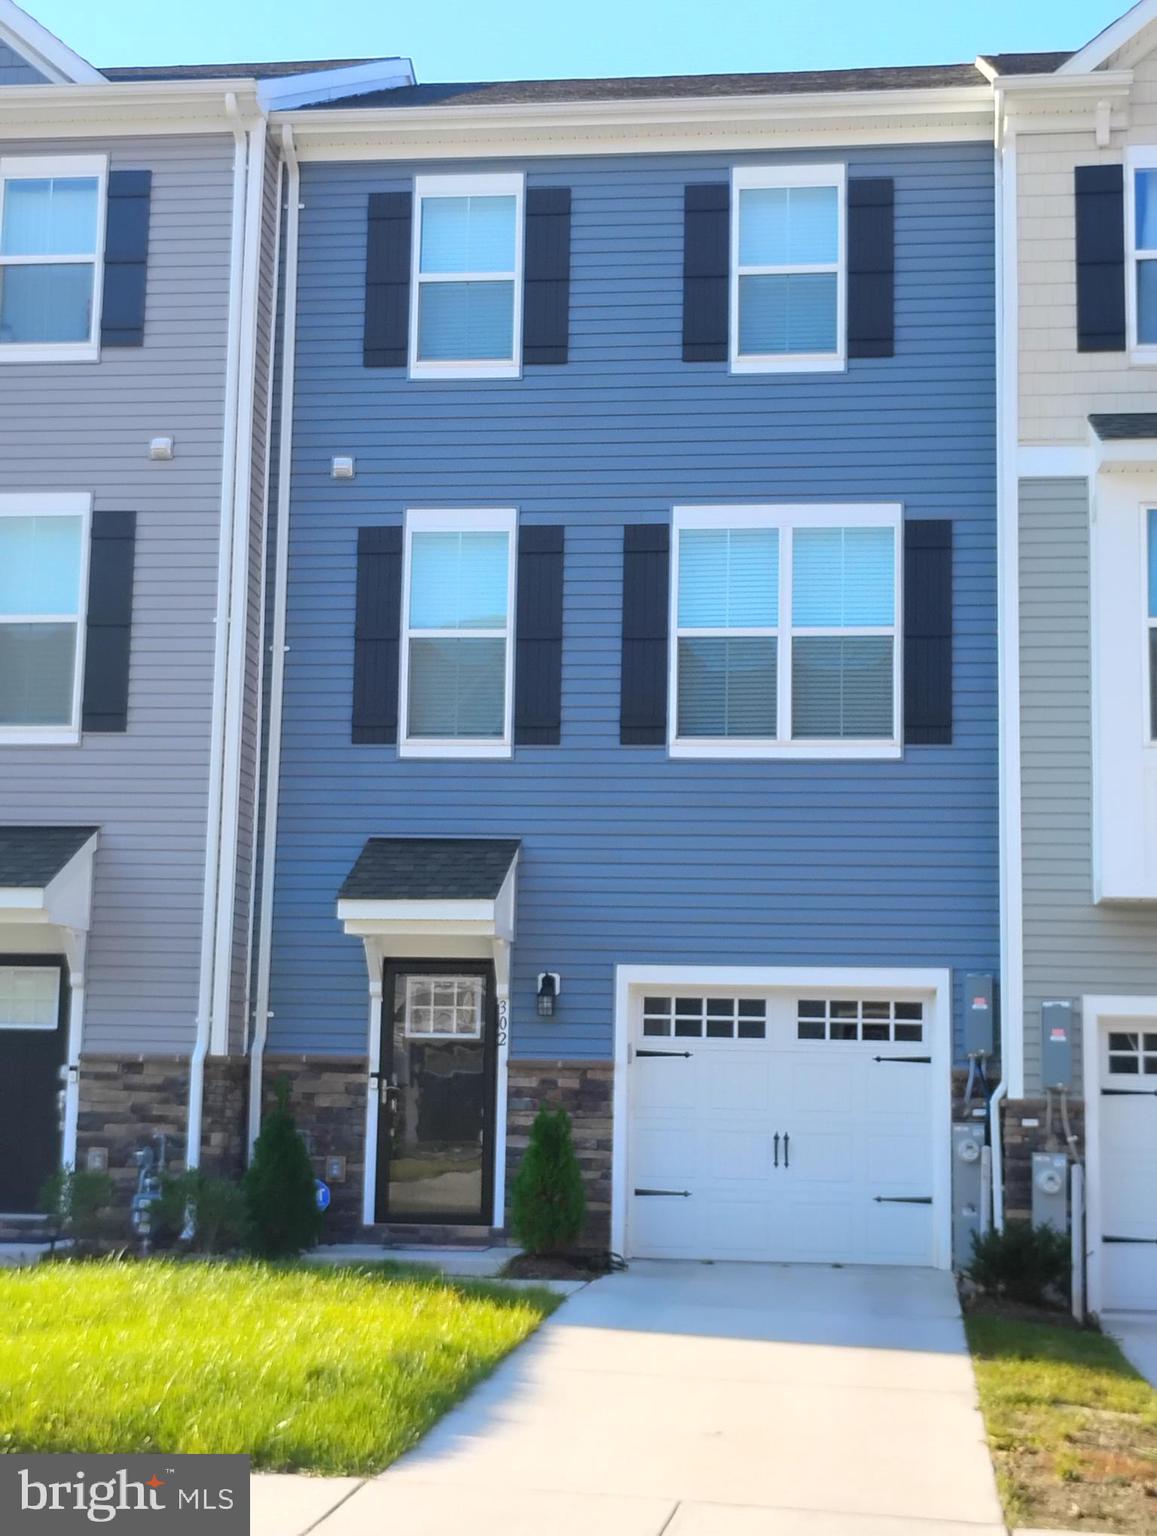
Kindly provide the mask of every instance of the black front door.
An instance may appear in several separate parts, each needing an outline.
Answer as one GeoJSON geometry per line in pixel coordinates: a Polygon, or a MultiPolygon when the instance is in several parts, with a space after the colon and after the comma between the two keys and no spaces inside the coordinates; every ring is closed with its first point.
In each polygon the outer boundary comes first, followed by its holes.
{"type": "Polygon", "coordinates": [[[40,1210],[40,1192],[46,1180],[59,1168],[61,1147],[60,1070],[66,1056],[68,1001],[67,974],[63,962],[53,957],[0,957],[0,1214],[29,1214],[40,1210]]]}
{"type": "Polygon", "coordinates": [[[493,967],[476,962],[412,962],[388,964],[384,972],[376,1204],[378,1222],[437,1224],[487,1224],[491,1223],[496,1026],[493,967]]]}

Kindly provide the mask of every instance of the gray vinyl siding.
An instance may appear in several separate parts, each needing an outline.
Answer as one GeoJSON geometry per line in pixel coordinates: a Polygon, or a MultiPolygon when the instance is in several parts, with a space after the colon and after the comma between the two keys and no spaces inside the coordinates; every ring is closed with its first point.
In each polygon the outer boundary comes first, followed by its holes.
{"type": "Polygon", "coordinates": [[[0,87],[15,85],[44,84],[47,78],[9,45],[0,39],[0,87]]]}
{"type": "Polygon", "coordinates": [[[1157,994],[1157,913],[1137,908],[1094,905],[1092,897],[1092,782],[1089,492],[1085,479],[1022,480],[1020,488],[1020,621],[1025,1060],[1026,1092],[1040,1089],[1040,1003],[1098,993],[1157,994]]]}
{"type": "Polygon", "coordinates": [[[365,370],[361,362],[367,194],[408,187],[412,175],[464,166],[304,165],[288,647],[270,1045],[277,1050],[364,1051],[367,982],[360,943],[343,935],[335,914],[336,892],[369,834],[520,836],[523,840],[512,984],[512,1050],[516,1055],[605,1059],[610,1053],[616,963],[934,966],[992,971],[998,967],[994,446],[993,189],[990,146],[831,150],[804,159],[848,160],[851,174],[896,177],[897,357],[851,363],[847,373],[730,377],[725,366],[681,362],[683,190],[687,181],[726,181],[733,158],[717,154],[531,161],[527,184],[569,186],[573,193],[571,348],[567,366],[530,368],[521,380],[477,383],[411,382],[403,370],[365,370]],[[900,762],[671,762],[663,748],[621,748],[618,738],[623,524],[668,521],[677,502],[901,501],[909,518],[952,518],[955,530],[955,742],[908,750],[900,762]],[[566,524],[562,746],[517,749],[513,761],[399,761],[394,748],[350,745],[356,539],[359,525],[398,523],[406,506],[517,506],[524,524],[566,524]],[[533,979],[543,969],[562,973],[562,1001],[552,1022],[536,1018],[533,979]],[[358,478],[335,484],[328,469],[333,453],[354,454],[358,478]]]}
{"type": "Polygon", "coordinates": [[[0,364],[0,489],[7,492],[78,490],[94,492],[96,508],[135,509],[138,521],[127,734],[86,736],[78,747],[0,746],[0,803],[5,821],[94,823],[101,826],[89,951],[85,1048],[90,1051],[172,1052],[190,1048],[194,1033],[205,857],[210,709],[217,577],[233,140],[224,136],[32,144],[8,146],[16,155],[109,149],[112,167],[153,169],[147,312],[144,347],[106,351],[98,364],[0,364]],[[167,464],[147,460],[149,438],[172,433],[176,458],[167,464]]]}

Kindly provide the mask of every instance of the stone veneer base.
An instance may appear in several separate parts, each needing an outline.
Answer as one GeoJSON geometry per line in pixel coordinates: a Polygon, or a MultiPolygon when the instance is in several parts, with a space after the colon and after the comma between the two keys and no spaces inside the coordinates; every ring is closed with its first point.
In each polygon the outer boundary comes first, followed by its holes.
{"type": "MultiPolygon", "coordinates": [[[[1002,1132],[1005,1168],[1005,1220],[1031,1220],[1032,1155],[1036,1152],[1067,1150],[1058,1104],[1054,1095],[1052,1133],[1052,1144],[1048,1140],[1046,1121],[1046,1102],[1043,1097],[1006,1101],[1002,1108],[1002,1132]],[[1025,1119],[1039,1121],[1036,1126],[1024,1126],[1025,1119]]],[[[1069,1118],[1080,1156],[1084,1154],[1084,1100],[1069,1098],[1069,1118]]]]}
{"type": "Polygon", "coordinates": [[[367,1058],[361,1057],[288,1054],[267,1052],[264,1064],[263,1098],[266,1113],[276,1101],[276,1085],[282,1078],[289,1083],[289,1107],[307,1142],[317,1177],[325,1178],[327,1157],[345,1158],[344,1180],[327,1179],[331,1195],[322,1241],[349,1240],[362,1232],[362,1207],[365,1164],[365,1132],[367,1058]]]}
{"type": "Polygon", "coordinates": [[[581,1245],[591,1250],[604,1251],[609,1249],[612,1171],[612,1105],[614,1065],[610,1062],[511,1059],[508,1064],[508,1102],[506,1159],[508,1228],[510,1191],[527,1144],[534,1119],[540,1108],[565,1109],[572,1119],[574,1144],[586,1187],[587,1209],[581,1245]]]}

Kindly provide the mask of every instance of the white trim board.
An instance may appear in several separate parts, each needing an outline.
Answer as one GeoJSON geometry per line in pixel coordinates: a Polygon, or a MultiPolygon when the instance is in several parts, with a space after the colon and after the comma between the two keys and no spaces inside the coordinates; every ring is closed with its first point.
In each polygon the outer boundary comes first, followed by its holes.
{"type": "Polygon", "coordinates": [[[1055,71],[1059,75],[1071,75],[1092,72],[1123,48],[1151,22],[1157,19],[1157,0],[1138,0],[1130,9],[1104,29],[1055,71]]]}
{"type": "Polygon", "coordinates": [[[63,41],[12,0],[0,0],[0,41],[6,42],[12,49],[51,81],[76,84],[106,83],[105,78],[97,69],[67,46],[63,41]]]}
{"type": "Polygon", "coordinates": [[[617,965],[615,969],[614,1011],[611,1228],[611,1245],[614,1252],[625,1252],[628,1196],[629,1088],[632,998],[644,989],[685,987],[756,988],[767,990],[839,989],[848,991],[893,990],[923,994],[932,998],[928,1037],[934,1083],[941,1089],[933,1095],[931,1159],[934,1201],[934,1268],[951,1268],[951,1068],[953,1057],[952,973],[949,969],[928,968],[705,966],[648,964],[617,965]]]}

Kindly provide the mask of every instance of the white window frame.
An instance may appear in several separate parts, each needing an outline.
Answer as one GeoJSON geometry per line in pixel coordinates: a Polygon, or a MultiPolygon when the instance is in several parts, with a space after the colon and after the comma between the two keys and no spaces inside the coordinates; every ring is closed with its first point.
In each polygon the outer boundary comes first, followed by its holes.
{"type": "Polygon", "coordinates": [[[474,759],[510,758],[512,751],[515,615],[518,516],[516,508],[498,509],[408,509],[405,514],[400,662],[398,756],[409,758],[474,759]],[[508,535],[507,601],[505,629],[436,630],[424,629],[415,632],[422,638],[502,638],[506,641],[504,687],[504,725],[502,738],[418,738],[409,736],[410,609],[412,540],[414,532],[502,532],[508,535]]]}
{"type": "MultiPolygon", "coordinates": [[[[896,759],[902,756],[902,652],[903,618],[902,552],[903,509],[900,503],[878,504],[814,505],[676,506],[673,510],[672,545],[669,588],[668,751],[672,758],[744,759],[896,759]],[[678,620],[680,536],[683,529],[728,529],[776,528],[779,535],[779,585],[777,639],[777,733],[775,738],[678,737],[678,620]],[[893,636],[893,734],[891,738],[793,738],[791,712],[792,643],[795,633],[806,635],[836,634],[845,638],[867,635],[893,636]],[[857,528],[886,527],[893,531],[895,612],[892,627],[852,627],[838,630],[792,626],[792,535],[795,528],[857,528]]],[[[743,636],[748,630],[720,631],[730,637],[743,636]]]]}
{"type": "Polygon", "coordinates": [[[847,227],[846,164],[735,166],[732,171],[731,188],[729,287],[729,353],[731,373],[745,373],[845,371],[847,351],[847,227]],[[836,348],[835,353],[739,354],[739,281],[741,276],[823,272],[835,271],[837,278],[836,348]],[[739,267],[740,197],[741,190],[831,185],[837,189],[838,221],[837,262],[831,263],[739,267]]]}
{"type": "Polygon", "coordinates": [[[41,965],[22,962],[13,963],[0,957],[0,972],[7,971],[33,972],[52,976],[54,983],[54,996],[51,1023],[47,1025],[37,1024],[19,1024],[7,1021],[0,1015],[0,1034],[7,1032],[49,1033],[56,1032],[60,1027],[61,977],[61,968],[57,965],[41,965]]]}
{"type": "Polygon", "coordinates": [[[1138,339],[1138,318],[1137,286],[1138,264],[1141,259],[1157,259],[1157,249],[1138,248],[1136,241],[1136,172],[1143,170],[1157,170],[1157,145],[1151,146],[1134,146],[1127,148],[1124,170],[1125,190],[1125,242],[1126,262],[1125,299],[1128,351],[1131,362],[1144,366],[1157,366],[1157,344],[1141,344],[1138,339]]]}
{"type": "Polygon", "coordinates": [[[411,289],[408,368],[410,378],[455,380],[521,378],[522,367],[525,177],[520,173],[497,173],[493,174],[418,176],[414,182],[414,214],[412,222],[411,289]],[[421,290],[424,283],[449,282],[502,281],[513,283],[512,355],[510,359],[448,360],[419,359],[418,334],[421,290]],[[421,274],[422,201],[432,197],[515,196],[515,266],[508,272],[421,274]]]}
{"type": "Polygon", "coordinates": [[[108,155],[80,156],[8,156],[0,158],[0,222],[3,217],[3,200],[8,183],[15,180],[93,177],[97,179],[97,212],[93,256],[52,256],[0,257],[0,267],[23,265],[93,265],[93,294],[90,337],[84,342],[40,342],[34,343],[0,342],[0,362],[82,362],[99,360],[107,209],[108,155]]]}
{"type": "Polygon", "coordinates": [[[76,615],[22,614],[0,614],[0,623],[75,622],[77,626],[76,654],[71,718],[67,724],[39,726],[0,724],[0,746],[23,745],[73,745],[80,741],[81,705],[84,679],[92,508],[91,493],[71,493],[15,494],[0,494],[0,517],[36,517],[59,516],[78,517],[82,519],[78,602],[76,615]]]}

